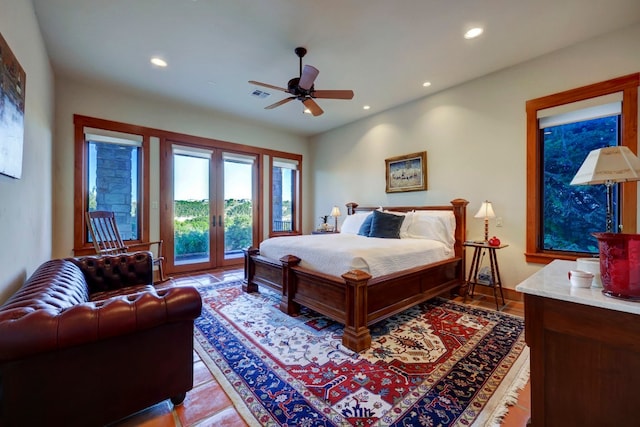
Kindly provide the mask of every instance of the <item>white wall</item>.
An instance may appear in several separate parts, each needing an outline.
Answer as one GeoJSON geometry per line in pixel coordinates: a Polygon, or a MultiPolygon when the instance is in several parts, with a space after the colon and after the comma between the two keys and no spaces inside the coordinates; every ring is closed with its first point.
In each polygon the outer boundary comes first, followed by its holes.
{"type": "MultiPolygon", "coordinates": [[[[524,259],[526,231],[526,124],[525,104],[527,100],[640,71],[640,24],[620,31],[567,48],[531,61],[443,91],[414,102],[381,113],[316,137],[311,148],[313,152],[315,218],[327,213],[335,203],[343,208],[345,202],[354,201],[362,205],[404,205],[445,204],[458,197],[469,200],[468,239],[483,238],[484,221],[472,218],[485,198],[492,201],[496,214],[503,218],[503,227],[497,228],[494,220],[490,222],[490,234],[494,234],[510,246],[499,251],[498,259],[504,286],[511,288],[541,267],[536,264],[527,264],[524,259]],[[428,178],[428,191],[385,194],[385,158],[416,152],[427,150],[428,178]]],[[[437,82],[431,87],[437,89],[437,82]]]]}
{"type": "Polygon", "coordinates": [[[51,199],[52,177],[53,75],[44,46],[31,1],[27,0],[0,0],[0,32],[26,73],[25,126],[22,177],[18,180],[0,174],[0,271],[0,303],[6,300],[41,263],[51,256],[52,223],[51,199]]]}
{"type": "MultiPolygon", "coordinates": [[[[303,155],[303,180],[307,182],[310,169],[306,164],[309,158],[308,142],[305,138],[194,107],[145,96],[128,91],[58,76],[56,80],[56,115],[54,193],[54,214],[53,257],[73,256],[73,219],[74,139],[73,114],[77,114],[175,132],[226,141],[245,145],[269,148],[303,155]]],[[[151,201],[158,201],[158,174],[159,160],[157,139],[153,137],[151,149],[151,201]]],[[[150,227],[151,239],[157,238],[159,234],[158,209],[151,209],[150,227]]],[[[303,214],[311,199],[309,192],[305,192],[303,199],[303,214]]]]}

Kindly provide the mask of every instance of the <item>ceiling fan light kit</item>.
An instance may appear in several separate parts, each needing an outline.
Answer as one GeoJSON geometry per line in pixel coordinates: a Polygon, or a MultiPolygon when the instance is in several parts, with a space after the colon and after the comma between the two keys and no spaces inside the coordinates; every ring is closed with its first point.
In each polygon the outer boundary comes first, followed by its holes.
{"type": "Polygon", "coordinates": [[[299,76],[289,80],[286,88],[276,86],[256,81],[249,81],[249,83],[288,93],[292,96],[267,106],[265,109],[272,109],[280,106],[294,99],[300,100],[313,116],[319,116],[324,112],[320,106],[315,102],[315,98],[328,99],[352,99],[354,95],[353,90],[315,90],[314,83],[319,73],[318,69],[310,65],[302,66],[302,58],[306,55],[307,51],[304,47],[297,47],[294,51],[299,58],[299,76]]]}

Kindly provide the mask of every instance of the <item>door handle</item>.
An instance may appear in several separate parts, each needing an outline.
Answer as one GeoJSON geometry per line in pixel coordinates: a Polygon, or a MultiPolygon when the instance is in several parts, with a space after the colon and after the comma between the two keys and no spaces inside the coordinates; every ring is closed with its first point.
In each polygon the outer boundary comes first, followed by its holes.
{"type": "Polygon", "coordinates": [[[214,215],[212,222],[212,227],[215,227],[216,225],[216,219],[214,215]]]}
{"type": "Polygon", "coordinates": [[[220,214],[218,217],[218,224],[221,228],[223,224],[222,223],[222,217],[220,214]]]}

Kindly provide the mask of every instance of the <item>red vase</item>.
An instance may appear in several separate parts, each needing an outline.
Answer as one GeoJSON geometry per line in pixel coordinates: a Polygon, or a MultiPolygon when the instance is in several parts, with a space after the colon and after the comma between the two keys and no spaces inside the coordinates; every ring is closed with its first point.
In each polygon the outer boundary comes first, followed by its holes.
{"type": "Polygon", "coordinates": [[[593,234],[599,241],[600,266],[603,289],[603,294],[613,297],[631,300],[640,300],[640,234],[606,233],[595,233],[593,234]]]}

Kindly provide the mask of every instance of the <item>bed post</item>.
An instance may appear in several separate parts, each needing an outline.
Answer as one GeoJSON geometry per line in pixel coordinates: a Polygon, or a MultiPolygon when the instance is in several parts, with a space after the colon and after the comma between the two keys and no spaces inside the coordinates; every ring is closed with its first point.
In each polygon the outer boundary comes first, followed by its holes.
{"type": "Polygon", "coordinates": [[[279,259],[282,264],[282,293],[279,307],[281,311],[291,316],[299,315],[300,309],[300,305],[293,300],[296,290],[296,281],[291,268],[296,266],[300,263],[301,259],[292,255],[287,255],[279,259]]]}
{"type": "Polygon", "coordinates": [[[467,200],[458,198],[451,201],[456,221],[455,238],[455,243],[454,247],[455,251],[455,256],[461,258],[460,270],[456,273],[460,282],[460,287],[457,289],[462,289],[465,287],[461,286],[465,283],[466,265],[466,254],[465,247],[463,244],[466,239],[466,207],[469,203],[467,200]]]}
{"type": "Polygon", "coordinates": [[[344,346],[354,351],[359,352],[368,348],[371,346],[371,337],[367,322],[368,303],[367,299],[368,289],[367,285],[372,276],[367,273],[360,270],[352,270],[340,276],[345,280],[346,287],[345,291],[345,326],[343,334],[342,342],[344,346]]]}
{"type": "Polygon", "coordinates": [[[255,273],[255,266],[253,262],[252,257],[258,254],[259,248],[252,247],[243,250],[244,254],[244,278],[242,282],[242,288],[244,292],[258,292],[258,286],[253,281],[253,277],[255,273]]]}
{"type": "Polygon", "coordinates": [[[345,204],[346,208],[347,206],[347,215],[351,215],[355,214],[355,210],[358,206],[358,203],[353,202],[350,202],[345,204]]]}

